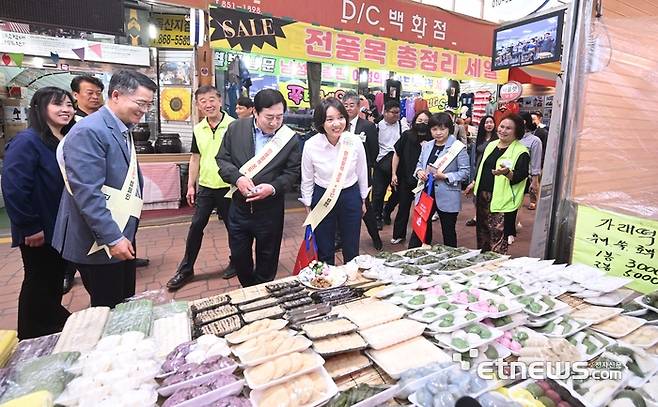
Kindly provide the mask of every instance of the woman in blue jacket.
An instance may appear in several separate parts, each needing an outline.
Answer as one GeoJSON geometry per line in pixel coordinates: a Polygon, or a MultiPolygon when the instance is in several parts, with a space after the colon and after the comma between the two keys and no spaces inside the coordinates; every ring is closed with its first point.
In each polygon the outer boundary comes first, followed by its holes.
{"type": "MultiPolygon", "coordinates": [[[[456,224],[458,214],[461,209],[461,182],[469,180],[470,168],[469,157],[464,146],[454,159],[450,162],[442,172],[438,172],[429,165],[445,156],[457,140],[453,135],[454,125],[450,115],[444,112],[432,115],[428,123],[433,141],[424,144],[417,164],[415,174],[418,179],[426,181],[431,171],[434,176],[434,205],[430,218],[436,210],[441,224],[444,245],[457,247],[456,224]]],[[[427,227],[426,237],[419,237],[414,232],[409,242],[409,248],[418,247],[423,243],[432,244],[432,229],[430,220],[427,227]]]]}
{"type": "Polygon", "coordinates": [[[7,211],[11,222],[12,246],[20,248],[24,266],[24,278],[19,296],[18,313],[18,336],[20,340],[60,332],[70,314],[62,305],[62,284],[66,263],[61,256],[51,245],[54,227],[64,183],[56,159],[56,149],[59,142],[64,136],[74,115],[73,98],[67,91],[54,87],[46,87],[37,91],[31,100],[28,120],[29,128],[17,134],[6,146],[1,185],[7,211]]]}

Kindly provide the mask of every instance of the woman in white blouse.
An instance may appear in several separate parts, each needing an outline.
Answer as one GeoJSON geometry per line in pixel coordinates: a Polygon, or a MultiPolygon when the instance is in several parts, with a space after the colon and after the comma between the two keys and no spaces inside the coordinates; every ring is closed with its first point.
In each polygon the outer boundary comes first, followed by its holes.
{"type": "Polygon", "coordinates": [[[334,265],[334,252],[336,231],[338,227],[342,240],[343,259],[345,263],[357,256],[359,251],[361,217],[365,211],[364,201],[368,194],[367,162],[365,150],[359,137],[346,130],[348,114],[339,99],[331,97],[324,100],[316,108],[314,114],[314,126],[318,133],[305,142],[301,161],[301,201],[311,214],[308,219],[314,219],[312,225],[316,224],[314,229],[319,260],[334,265]],[[327,213],[322,211],[322,207],[332,209],[327,213]],[[320,208],[314,210],[319,202],[320,208]]]}

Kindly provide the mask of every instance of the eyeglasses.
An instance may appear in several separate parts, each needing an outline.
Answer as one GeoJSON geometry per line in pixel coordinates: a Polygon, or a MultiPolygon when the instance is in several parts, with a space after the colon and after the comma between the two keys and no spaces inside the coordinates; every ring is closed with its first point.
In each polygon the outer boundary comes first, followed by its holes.
{"type": "Polygon", "coordinates": [[[154,105],[154,103],[152,102],[148,102],[135,100],[131,98],[128,98],[128,100],[129,100],[136,104],[140,110],[145,111],[145,112],[150,110],[154,105]]]}

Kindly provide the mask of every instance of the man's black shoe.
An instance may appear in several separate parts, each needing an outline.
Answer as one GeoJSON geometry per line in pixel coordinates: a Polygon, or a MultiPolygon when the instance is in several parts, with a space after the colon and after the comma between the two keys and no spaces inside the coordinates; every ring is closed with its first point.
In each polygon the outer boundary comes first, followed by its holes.
{"type": "Polygon", "coordinates": [[[68,293],[72,288],[74,284],[74,277],[72,276],[65,276],[64,280],[63,281],[63,295],[68,293]]]}
{"type": "Polygon", "coordinates": [[[150,261],[148,258],[137,258],[136,257],[135,262],[136,267],[140,268],[141,267],[146,267],[149,265],[150,261]]]}
{"type": "Polygon", "coordinates": [[[194,278],[194,273],[176,273],[175,276],[170,279],[167,283],[167,287],[170,291],[174,291],[179,289],[185,285],[194,278]]]}
{"type": "Polygon", "coordinates": [[[222,278],[225,279],[230,279],[236,276],[237,276],[237,272],[233,265],[230,263],[223,272],[222,274],[222,278]]]}
{"type": "Polygon", "coordinates": [[[373,245],[376,250],[381,251],[383,248],[383,244],[381,238],[378,236],[374,236],[372,239],[373,245]]]}

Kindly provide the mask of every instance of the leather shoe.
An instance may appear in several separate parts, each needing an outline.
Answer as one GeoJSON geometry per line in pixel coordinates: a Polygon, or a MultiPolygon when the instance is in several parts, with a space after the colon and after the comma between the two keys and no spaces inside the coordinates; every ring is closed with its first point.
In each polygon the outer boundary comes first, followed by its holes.
{"type": "Polygon", "coordinates": [[[380,236],[374,236],[372,239],[373,244],[374,248],[378,251],[381,251],[383,248],[383,244],[381,239],[380,236]]]}
{"type": "Polygon", "coordinates": [[[476,226],[477,222],[476,223],[476,219],[472,218],[473,219],[470,219],[464,224],[469,227],[476,226]]]}
{"type": "Polygon", "coordinates": [[[150,261],[148,258],[136,258],[135,261],[135,266],[138,268],[142,267],[146,267],[149,265],[150,261]]]}
{"type": "Polygon", "coordinates": [[[225,279],[230,279],[236,276],[237,275],[237,271],[236,270],[232,264],[229,264],[224,271],[222,275],[222,278],[225,279]]]}
{"type": "Polygon", "coordinates": [[[68,293],[72,288],[74,284],[74,278],[72,277],[65,276],[65,277],[63,281],[63,295],[68,293]]]}
{"type": "Polygon", "coordinates": [[[185,285],[194,278],[194,273],[176,273],[167,283],[167,287],[170,291],[174,291],[179,289],[185,285]]]}

